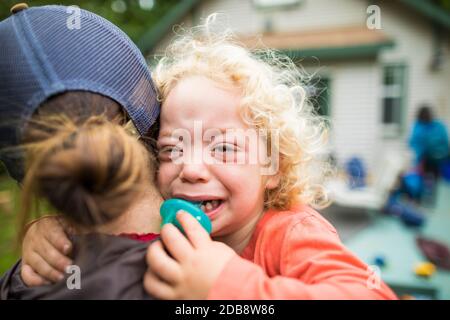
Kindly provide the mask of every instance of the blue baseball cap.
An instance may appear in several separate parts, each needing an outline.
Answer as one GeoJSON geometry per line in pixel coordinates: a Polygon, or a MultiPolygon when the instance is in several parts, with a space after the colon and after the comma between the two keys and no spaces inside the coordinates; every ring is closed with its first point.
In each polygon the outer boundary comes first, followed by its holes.
{"type": "Polygon", "coordinates": [[[11,152],[11,146],[20,145],[23,128],[37,107],[52,96],[68,91],[87,91],[101,94],[115,100],[125,109],[140,135],[146,135],[159,114],[160,107],[150,71],[142,54],[128,36],[117,27],[102,17],[80,8],[54,5],[28,8],[27,4],[18,4],[11,9],[12,15],[0,23],[0,157],[12,177],[19,181],[23,178],[23,157],[20,151],[11,152]]]}

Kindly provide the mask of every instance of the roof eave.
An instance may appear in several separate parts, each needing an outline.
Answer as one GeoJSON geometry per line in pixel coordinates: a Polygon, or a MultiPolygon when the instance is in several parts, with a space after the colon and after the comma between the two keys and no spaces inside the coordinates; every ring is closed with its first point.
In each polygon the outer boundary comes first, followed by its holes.
{"type": "Polygon", "coordinates": [[[306,59],[310,58],[333,59],[338,59],[359,58],[376,56],[380,50],[393,47],[396,44],[392,41],[387,41],[382,43],[370,44],[363,44],[350,46],[332,47],[313,48],[297,49],[280,49],[281,52],[287,55],[292,59],[306,59]]]}
{"type": "Polygon", "coordinates": [[[202,0],[183,0],[173,7],[168,13],[164,15],[161,19],[153,28],[149,30],[138,40],[137,45],[141,52],[146,53],[151,52],[156,46],[162,38],[166,35],[168,30],[171,28],[196,7],[202,0]]]}
{"type": "Polygon", "coordinates": [[[436,22],[437,23],[449,29],[450,29],[450,14],[445,11],[445,10],[440,8],[434,4],[428,1],[420,0],[400,0],[405,4],[436,22]]]}

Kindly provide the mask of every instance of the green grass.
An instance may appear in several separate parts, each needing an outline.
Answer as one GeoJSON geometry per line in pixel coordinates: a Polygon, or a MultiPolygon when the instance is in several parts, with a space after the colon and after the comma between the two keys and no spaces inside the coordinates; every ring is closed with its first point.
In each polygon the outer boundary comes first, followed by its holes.
{"type": "Polygon", "coordinates": [[[11,201],[4,206],[0,205],[0,276],[13,265],[20,255],[17,251],[15,244],[17,232],[16,225],[16,214],[19,202],[19,189],[16,183],[11,179],[5,176],[0,176],[0,191],[2,195],[6,194],[11,201]]]}

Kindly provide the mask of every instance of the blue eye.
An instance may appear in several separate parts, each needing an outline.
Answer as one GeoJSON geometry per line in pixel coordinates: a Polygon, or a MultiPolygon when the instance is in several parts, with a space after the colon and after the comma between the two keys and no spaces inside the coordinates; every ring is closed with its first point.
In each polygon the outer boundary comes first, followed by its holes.
{"type": "Polygon", "coordinates": [[[224,153],[231,152],[235,152],[236,150],[235,146],[230,144],[218,144],[213,148],[213,152],[219,152],[224,153]]]}
{"type": "Polygon", "coordinates": [[[179,158],[183,153],[183,149],[177,146],[164,146],[158,151],[158,155],[159,159],[164,161],[164,160],[168,161],[169,160],[173,160],[179,158]]]}
{"type": "Polygon", "coordinates": [[[236,145],[228,143],[219,143],[211,149],[212,156],[221,162],[225,162],[227,163],[236,161],[237,154],[238,152],[238,148],[236,145]]]}

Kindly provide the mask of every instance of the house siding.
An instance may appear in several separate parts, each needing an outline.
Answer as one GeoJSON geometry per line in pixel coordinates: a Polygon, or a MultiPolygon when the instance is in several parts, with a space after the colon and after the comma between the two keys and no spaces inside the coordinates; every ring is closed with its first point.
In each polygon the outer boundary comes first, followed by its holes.
{"type": "Polygon", "coordinates": [[[239,33],[247,34],[252,33],[258,33],[264,31],[265,21],[271,18],[274,31],[310,30],[313,29],[334,27],[338,26],[359,25],[365,23],[366,11],[367,6],[364,1],[356,0],[335,1],[323,0],[303,0],[295,7],[271,12],[260,10],[254,6],[253,1],[249,0],[215,0],[211,1],[205,1],[199,10],[202,16],[206,16],[214,12],[225,13],[228,17],[230,27],[239,33]]]}
{"type": "Polygon", "coordinates": [[[362,158],[369,168],[373,167],[377,159],[378,137],[378,121],[381,117],[377,99],[379,87],[380,76],[379,69],[373,60],[362,60],[358,61],[336,63],[329,68],[332,89],[331,94],[331,120],[332,122],[331,147],[339,163],[343,164],[348,158],[356,156],[362,158]]]}

